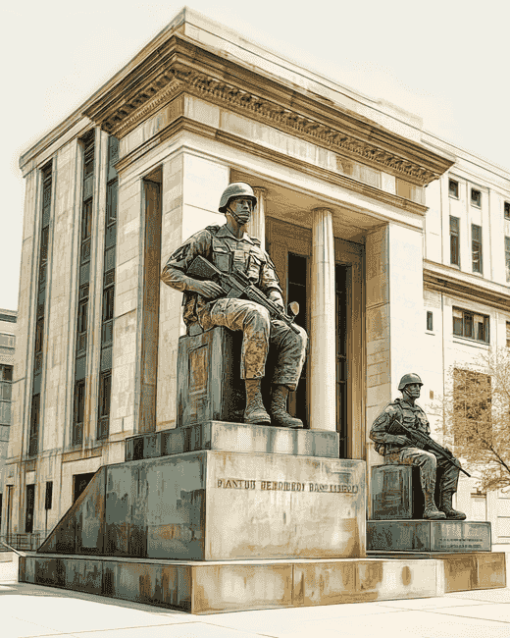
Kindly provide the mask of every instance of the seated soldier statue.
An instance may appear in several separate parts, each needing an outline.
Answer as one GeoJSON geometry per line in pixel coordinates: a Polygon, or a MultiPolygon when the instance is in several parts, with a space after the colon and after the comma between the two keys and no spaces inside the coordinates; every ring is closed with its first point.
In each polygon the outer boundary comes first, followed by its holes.
{"type": "Polygon", "coordinates": [[[304,427],[302,421],[291,416],[287,411],[288,392],[296,389],[306,355],[307,335],[302,328],[279,319],[259,303],[248,299],[227,297],[223,288],[213,280],[202,280],[187,273],[192,263],[199,255],[209,261],[222,273],[241,273],[285,315],[282,292],[274,265],[269,256],[261,247],[259,240],[246,234],[245,228],[257,203],[252,189],[248,184],[234,183],[225,188],[220,200],[219,211],[226,215],[226,224],[210,226],[192,236],[170,256],[161,277],[166,284],[184,293],[184,321],[189,327],[198,323],[205,331],[219,325],[243,333],[240,375],[245,382],[246,396],[244,423],[296,428],[304,427]],[[272,386],[269,415],[263,403],[261,392],[261,382],[266,373],[266,362],[270,348],[275,364],[271,380],[272,386]]]}
{"type": "Polygon", "coordinates": [[[398,387],[402,394],[402,398],[398,398],[387,406],[374,422],[371,428],[370,437],[376,444],[376,450],[384,456],[385,464],[399,464],[419,467],[421,487],[424,493],[425,507],[423,517],[427,519],[445,519],[464,520],[467,515],[452,508],[452,498],[457,489],[460,464],[451,454],[449,450],[432,441],[432,443],[441,453],[433,449],[423,450],[418,442],[409,440],[413,432],[417,430],[417,438],[426,439],[430,434],[430,426],[426,414],[416,402],[420,395],[422,382],[418,374],[410,373],[403,376],[398,387]],[[435,501],[436,481],[438,481],[439,493],[439,510],[435,501]],[[409,430],[409,434],[398,433],[400,423],[409,430]]]}

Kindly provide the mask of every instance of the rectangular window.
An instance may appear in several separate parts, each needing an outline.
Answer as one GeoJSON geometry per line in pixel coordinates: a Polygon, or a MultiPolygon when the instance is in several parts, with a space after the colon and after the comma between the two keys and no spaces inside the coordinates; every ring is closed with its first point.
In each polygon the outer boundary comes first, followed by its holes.
{"type": "Polygon", "coordinates": [[[508,220],[510,220],[510,202],[504,202],[504,218],[508,220]]]}
{"type": "Polygon", "coordinates": [[[107,185],[107,210],[106,223],[109,227],[111,224],[116,222],[117,216],[118,185],[116,180],[107,185]]]}
{"type": "Polygon", "coordinates": [[[427,331],[433,331],[433,314],[431,311],[427,311],[427,331]]]}
{"type": "Polygon", "coordinates": [[[510,237],[505,237],[505,257],[506,277],[506,281],[510,283],[510,237]]]}
{"type": "Polygon", "coordinates": [[[74,402],[74,416],[72,440],[72,445],[78,445],[82,443],[83,437],[83,428],[85,408],[85,381],[81,380],[75,384],[74,402]]]}
{"type": "Polygon", "coordinates": [[[40,408],[40,394],[36,394],[32,396],[31,417],[29,439],[29,455],[32,456],[36,455],[38,452],[38,434],[39,430],[40,408]]]}
{"type": "Polygon", "coordinates": [[[45,510],[51,510],[52,508],[53,483],[51,480],[50,482],[46,482],[45,503],[45,510]]]}
{"type": "Polygon", "coordinates": [[[100,383],[99,409],[97,439],[100,440],[108,438],[109,428],[109,421],[111,402],[111,381],[112,383],[111,371],[101,374],[100,383]]]}
{"type": "Polygon", "coordinates": [[[449,196],[458,199],[459,197],[459,185],[458,181],[451,179],[449,179],[449,196]]]}
{"type": "Polygon", "coordinates": [[[35,506],[35,484],[31,484],[26,486],[26,505],[25,528],[25,533],[33,533],[34,512],[35,506]]]}
{"type": "Polygon", "coordinates": [[[482,252],[482,230],[481,226],[476,225],[472,223],[472,266],[473,272],[478,273],[483,273],[482,252]]]}
{"type": "Polygon", "coordinates": [[[453,335],[485,343],[490,343],[490,317],[457,308],[453,308],[453,335]]]}
{"type": "Polygon", "coordinates": [[[481,191],[476,189],[471,188],[471,201],[472,205],[480,208],[481,206],[481,191]]]}
{"type": "Polygon", "coordinates": [[[460,266],[460,219],[454,216],[450,216],[450,263],[457,266],[460,266]]]}
{"type": "Polygon", "coordinates": [[[464,434],[472,429],[474,433],[478,430],[478,434],[487,434],[487,425],[489,425],[489,436],[492,436],[492,400],[491,377],[487,375],[469,370],[454,369],[454,403],[455,413],[472,423],[469,428],[463,428],[464,434]]]}

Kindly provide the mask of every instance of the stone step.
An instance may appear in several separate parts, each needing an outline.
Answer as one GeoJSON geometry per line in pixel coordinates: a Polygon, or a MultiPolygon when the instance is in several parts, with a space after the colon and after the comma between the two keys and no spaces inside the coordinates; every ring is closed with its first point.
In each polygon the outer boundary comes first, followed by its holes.
{"type": "Polygon", "coordinates": [[[425,552],[450,552],[491,551],[491,522],[444,520],[422,520],[371,520],[367,521],[367,550],[372,551],[425,552]]]}
{"type": "Polygon", "coordinates": [[[445,588],[443,563],[439,560],[344,559],[322,560],[306,560],[302,559],[207,562],[193,561],[172,561],[103,557],[80,557],[69,555],[44,555],[28,554],[20,558],[19,581],[28,583],[51,586],[164,607],[175,608],[195,614],[278,608],[300,607],[433,597],[443,595],[445,588]]]}
{"type": "Polygon", "coordinates": [[[370,558],[379,559],[409,560],[412,558],[422,560],[439,560],[444,563],[445,593],[485,589],[502,588],[506,587],[506,565],[504,552],[473,552],[461,553],[423,552],[404,552],[370,551],[366,553],[370,558]]]}
{"type": "Polygon", "coordinates": [[[125,439],[125,460],[128,461],[174,455],[194,451],[210,450],[230,452],[253,453],[261,452],[302,456],[313,456],[339,459],[339,435],[335,432],[315,430],[294,430],[287,428],[243,424],[218,421],[207,421],[202,424],[166,430],[154,433],[139,435],[125,439]]]}

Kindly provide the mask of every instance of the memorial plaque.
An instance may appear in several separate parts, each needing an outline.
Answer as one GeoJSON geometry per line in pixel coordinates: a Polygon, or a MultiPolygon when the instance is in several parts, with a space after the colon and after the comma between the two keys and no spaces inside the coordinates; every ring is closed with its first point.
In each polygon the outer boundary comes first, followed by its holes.
{"type": "Polygon", "coordinates": [[[448,520],[410,520],[408,521],[367,521],[367,549],[371,551],[428,552],[454,552],[463,553],[475,551],[491,551],[491,524],[487,522],[475,522],[448,520]]]}

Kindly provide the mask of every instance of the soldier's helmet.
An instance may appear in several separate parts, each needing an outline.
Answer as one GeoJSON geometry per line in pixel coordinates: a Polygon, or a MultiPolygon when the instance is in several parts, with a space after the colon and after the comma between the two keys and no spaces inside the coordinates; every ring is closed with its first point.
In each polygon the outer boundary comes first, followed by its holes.
{"type": "Polygon", "coordinates": [[[219,208],[219,212],[225,213],[228,205],[231,199],[239,197],[245,197],[251,199],[254,209],[257,203],[257,199],[254,194],[253,189],[248,184],[242,183],[231,183],[224,191],[220,199],[219,208]]]}
{"type": "Polygon", "coordinates": [[[399,383],[398,390],[401,391],[405,388],[406,385],[418,383],[423,387],[423,383],[420,377],[415,373],[409,373],[404,375],[401,379],[399,383]]]}

